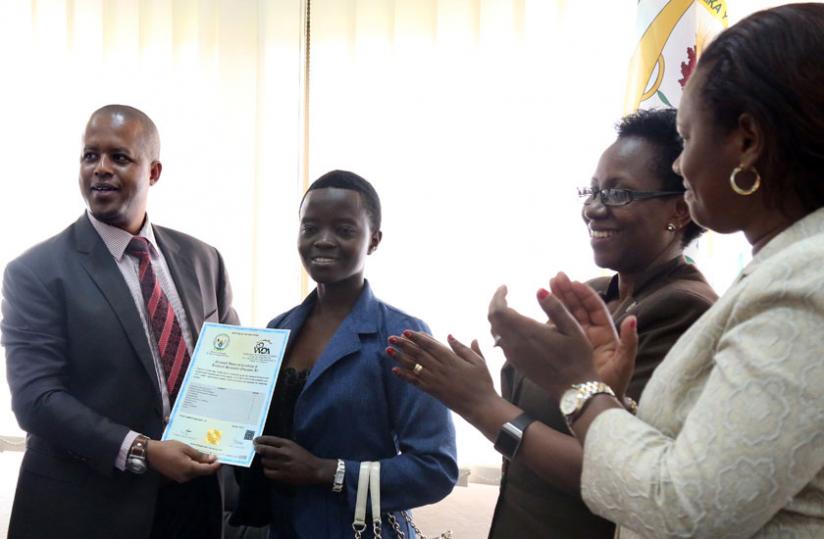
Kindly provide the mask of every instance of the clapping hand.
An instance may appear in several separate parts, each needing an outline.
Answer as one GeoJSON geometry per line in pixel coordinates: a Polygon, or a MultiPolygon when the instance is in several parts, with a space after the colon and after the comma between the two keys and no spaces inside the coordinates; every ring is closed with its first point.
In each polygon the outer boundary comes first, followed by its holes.
{"type": "Polygon", "coordinates": [[[387,353],[402,365],[392,370],[396,375],[432,395],[441,401],[448,407],[464,417],[469,419],[474,412],[484,409],[483,405],[499,398],[495,391],[491,376],[477,342],[473,341],[469,348],[450,335],[447,347],[425,333],[407,330],[403,332],[403,336],[390,336],[387,353]]]}
{"type": "Polygon", "coordinates": [[[622,324],[620,337],[616,332],[605,304],[593,290],[584,284],[570,281],[562,272],[550,281],[551,292],[542,289],[538,294],[539,304],[549,317],[551,324],[541,323],[524,316],[506,304],[506,287],[499,288],[493,296],[489,309],[489,319],[492,331],[508,360],[556,399],[573,384],[599,379],[611,386],[621,398],[632,372],[637,344],[634,318],[630,317],[622,324]]]}
{"type": "Polygon", "coordinates": [[[593,349],[593,362],[601,380],[611,387],[619,398],[623,398],[633,373],[638,344],[637,329],[637,319],[633,316],[628,317],[621,323],[620,334],[616,332],[613,320],[606,305],[598,294],[588,285],[577,281],[573,282],[562,271],[549,281],[552,292],[581,326],[593,349]]]}

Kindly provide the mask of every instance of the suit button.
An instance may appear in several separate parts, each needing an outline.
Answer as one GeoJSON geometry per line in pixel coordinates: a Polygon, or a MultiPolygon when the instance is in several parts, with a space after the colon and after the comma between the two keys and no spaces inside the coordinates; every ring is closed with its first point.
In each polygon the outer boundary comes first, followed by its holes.
{"type": "Polygon", "coordinates": [[[163,419],[164,424],[168,424],[170,418],[167,414],[163,419]]]}

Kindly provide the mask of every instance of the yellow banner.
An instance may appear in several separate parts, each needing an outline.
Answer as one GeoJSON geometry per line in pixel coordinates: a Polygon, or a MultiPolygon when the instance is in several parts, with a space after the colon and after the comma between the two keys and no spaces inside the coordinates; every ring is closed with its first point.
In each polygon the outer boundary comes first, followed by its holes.
{"type": "Polygon", "coordinates": [[[726,0],[641,0],[638,5],[639,39],[630,62],[623,112],[630,113],[640,108],[661,107],[677,107],[683,86],[694,68],[698,57],[708,42],[727,25],[726,0]]]}
{"type": "Polygon", "coordinates": [[[692,4],[694,0],[674,0],[668,2],[646,29],[637,46],[630,62],[629,77],[625,97],[625,112],[632,112],[638,108],[645,90],[655,67],[659,65],[658,73],[662,76],[664,71],[664,62],[662,52],[673,30],[686,11],[692,4]]]}
{"type": "Polygon", "coordinates": [[[723,24],[724,28],[728,28],[727,8],[725,0],[696,0],[696,2],[703,6],[710,14],[723,24]]]}

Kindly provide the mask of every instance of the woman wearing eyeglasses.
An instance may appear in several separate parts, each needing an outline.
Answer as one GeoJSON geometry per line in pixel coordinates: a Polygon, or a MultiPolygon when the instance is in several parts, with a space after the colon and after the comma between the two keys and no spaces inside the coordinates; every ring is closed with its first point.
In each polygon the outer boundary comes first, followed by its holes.
{"type": "Polygon", "coordinates": [[[595,263],[616,272],[611,278],[601,278],[588,282],[605,301],[617,326],[630,313],[638,319],[639,348],[634,375],[627,394],[636,401],[653,370],[682,333],[714,303],[717,296],[696,267],[686,261],[683,252],[686,246],[703,233],[703,229],[691,220],[684,196],[683,179],[673,171],[671,164],[681,152],[682,143],[676,129],[676,109],[662,109],[636,112],[622,119],[617,126],[618,138],[601,156],[589,188],[578,189],[583,202],[582,216],[590,234],[595,263]]]}
{"type": "MultiPolygon", "coordinates": [[[[578,189],[583,205],[582,216],[589,230],[595,262],[598,266],[616,271],[614,276],[595,279],[589,283],[606,301],[617,325],[630,313],[637,318],[640,343],[636,370],[626,394],[636,401],[655,368],[681,334],[710,307],[717,297],[698,269],[684,259],[683,249],[704,231],[691,220],[683,197],[684,189],[681,177],[673,173],[671,165],[683,147],[675,126],[676,110],[638,111],[622,119],[617,126],[618,138],[602,154],[589,187],[578,189]]],[[[613,524],[592,514],[581,501],[577,486],[580,464],[569,468],[569,477],[565,484],[543,480],[521,460],[516,459],[504,465],[500,493],[490,533],[491,538],[576,538],[613,537],[613,524]]],[[[547,393],[507,362],[501,372],[503,396],[521,409],[531,418],[567,435],[569,431],[557,406],[551,404],[547,393]]]]}
{"type": "MultiPolygon", "coordinates": [[[[637,367],[626,394],[636,401],[651,374],[681,334],[710,307],[717,297],[696,267],[684,260],[683,249],[703,231],[691,220],[684,198],[682,178],[673,172],[671,165],[683,148],[675,126],[676,110],[637,111],[618,122],[618,139],[602,154],[589,187],[579,189],[583,204],[582,216],[589,230],[596,265],[616,271],[614,276],[595,279],[589,283],[607,304],[617,325],[631,314],[638,320],[639,348],[637,367]]],[[[579,484],[582,460],[581,446],[569,434],[564,418],[547,393],[508,362],[502,370],[502,395],[525,414],[516,425],[523,430],[530,425],[530,436],[546,437],[565,450],[555,452],[551,458],[512,458],[518,446],[517,437],[504,432],[487,433],[505,457],[500,492],[490,532],[491,539],[526,538],[610,538],[614,534],[613,524],[592,514],[581,500],[579,484]]],[[[483,392],[496,396],[487,369],[476,369],[460,376],[464,384],[449,383],[455,402],[472,402],[483,392]]],[[[389,340],[404,368],[395,371],[403,378],[420,385],[421,378],[414,373],[415,362],[403,357],[408,338],[398,336],[389,340]]],[[[443,346],[439,352],[461,361],[443,346]]]]}

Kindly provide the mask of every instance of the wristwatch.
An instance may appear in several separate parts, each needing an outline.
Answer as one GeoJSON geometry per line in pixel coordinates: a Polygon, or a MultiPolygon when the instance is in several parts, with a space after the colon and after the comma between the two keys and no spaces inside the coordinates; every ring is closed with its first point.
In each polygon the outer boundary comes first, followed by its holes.
{"type": "Polygon", "coordinates": [[[146,472],[148,467],[147,458],[149,437],[142,435],[137,435],[128,452],[126,460],[126,469],[130,472],[136,474],[142,474],[146,472]]]}
{"type": "Polygon", "coordinates": [[[504,424],[499,431],[494,444],[494,448],[508,460],[512,460],[517,453],[522,441],[523,435],[528,426],[535,420],[527,414],[523,413],[511,421],[504,424]]]}
{"type": "Polygon", "coordinates": [[[567,423],[568,429],[572,432],[572,423],[580,414],[583,410],[587,402],[594,396],[598,394],[607,394],[615,397],[613,390],[603,382],[595,381],[590,381],[579,384],[573,384],[570,389],[566,390],[563,394],[560,401],[560,409],[567,423]]]}
{"type": "Polygon", "coordinates": [[[337,466],[335,474],[332,488],[332,492],[336,493],[340,493],[343,489],[343,485],[345,476],[345,462],[341,459],[337,459],[337,466]]]}

